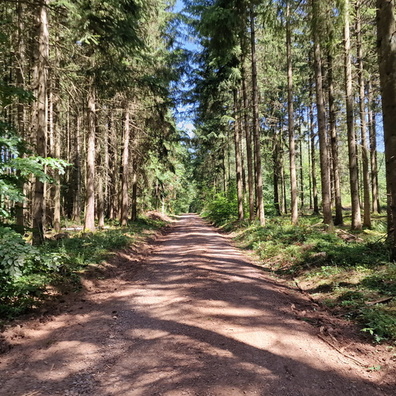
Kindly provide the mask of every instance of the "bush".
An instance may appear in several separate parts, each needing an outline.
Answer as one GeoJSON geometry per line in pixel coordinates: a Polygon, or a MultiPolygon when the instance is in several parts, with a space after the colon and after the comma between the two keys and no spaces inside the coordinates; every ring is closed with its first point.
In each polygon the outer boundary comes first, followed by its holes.
{"type": "Polygon", "coordinates": [[[0,227],[0,276],[12,279],[19,277],[28,272],[34,265],[35,260],[40,257],[37,249],[29,245],[23,240],[22,236],[11,229],[6,227],[0,227]]]}
{"type": "Polygon", "coordinates": [[[389,311],[385,308],[379,307],[371,308],[366,308],[362,310],[360,317],[361,322],[366,326],[363,330],[373,336],[376,342],[380,342],[386,339],[396,339],[396,319],[395,312],[389,311]]]}
{"type": "Polygon", "coordinates": [[[57,270],[61,264],[58,255],[54,254],[42,254],[38,248],[32,246],[25,242],[21,235],[9,228],[5,227],[0,227],[0,313],[4,316],[11,316],[21,312],[32,306],[36,297],[42,293],[48,280],[46,274],[57,270]]]}
{"type": "Polygon", "coordinates": [[[237,218],[238,208],[237,200],[235,196],[227,196],[222,193],[217,193],[212,200],[207,203],[204,213],[204,216],[208,218],[212,221],[217,225],[225,224],[223,223],[237,218]]]}

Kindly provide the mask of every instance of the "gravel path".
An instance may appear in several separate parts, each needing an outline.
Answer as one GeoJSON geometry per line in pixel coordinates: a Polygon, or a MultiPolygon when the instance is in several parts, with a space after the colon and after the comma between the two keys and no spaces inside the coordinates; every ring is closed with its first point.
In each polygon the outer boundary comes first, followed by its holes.
{"type": "Polygon", "coordinates": [[[130,277],[118,275],[99,284],[86,281],[87,292],[76,301],[64,307],[64,311],[47,321],[43,320],[13,328],[5,335],[14,346],[8,353],[0,356],[0,395],[93,395],[98,396],[161,395],[232,396],[241,395],[320,396],[353,395],[396,395],[391,383],[380,380],[385,373],[374,373],[359,365],[357,360],[370,365],[370,356],[355,356],[354,360],[346,353],[341,353],[318,337],[319,329],[297,319],[294,311],[299,304],[306,306],[307,301],[286,284],[277,282],[252,264],[247,257],[231,245],[226,237],[219,234],[196,215],[184,215],[173,225],[168,233],[155,242],[151,253],[143,265],[126,256],[124,264],[131,269],[130,277]]]}

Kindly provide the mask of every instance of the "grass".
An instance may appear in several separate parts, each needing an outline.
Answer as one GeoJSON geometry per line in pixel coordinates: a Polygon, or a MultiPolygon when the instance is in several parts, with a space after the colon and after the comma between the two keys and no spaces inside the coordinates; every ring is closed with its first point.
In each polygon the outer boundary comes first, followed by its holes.
{"type": "Polygon", "coordinates": [[[224,226],[225,230],[233,232],[240,247],[253,250],[257,253],[264,268],[280,276],[292,279],[319,301],[337,314],[358,322],[363,331],[371,335],[376,342],[386,340],[396,343],[396,264],[390,262],[385,237],[386,226],[382,218],[374,219],[372,229],[351,233],[347,227],[337,228],[336,233],[331,234],[325,232],[320,218],[315,216],[301,216],[299,226],[291,226],[289,217],[275,217],[268,219],[266,227],[261,227],[257,224],[239,223],[229,223],[224,226]],[[380,301],[393,296],[391,300],[380,303],[380,301]]]}
{"type": "Polygon", "coordinates": [[[31,264],[31,268],[20,276],[5,278],[5,282],[0,286],[0,317],[4,320],[10,320],[37,307],[45,301],[55,289],[59,294],[65,290],[77,290],[81,287],[80,280],[81,274],[94,265],[99,265],[115,251],[131,246],[139,237],[166,225],[163,221],[146,218],[141,218],[137,222],[131,223],[126,227],[110,226],[104,230],[99,230],[93,233],[87,233],[79,232],[69,233],[69,237],[58,240],[48,240],[40,247],[37,255],[40,259],[31,264]]]}

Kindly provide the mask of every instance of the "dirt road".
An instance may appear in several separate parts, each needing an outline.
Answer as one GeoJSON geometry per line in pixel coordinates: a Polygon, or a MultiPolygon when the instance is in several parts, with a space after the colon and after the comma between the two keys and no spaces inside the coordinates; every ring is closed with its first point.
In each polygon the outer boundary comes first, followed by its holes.
{"type": "Polygon", "coordinates": [[[375,364],[375,349],[368,346],[369,355],[328,345],[338,342],[335,337],[328,337],[329,343],[320,338],[320,329],[296,318],[296,311],[309,309],[309,301],[285,284],[279,283],[250,263],[249,259],[231,245],[226,237],[219,234],[195,215],[184,215],[171,228],[169,232],[154,243],[151,253],[143,264],[125,257],[122,273],[117,271],[112,278],[86,281],[87,291],[74,302],[65,303],[59,314],[10,329],[5,335],[14,346],[9,352],[0,356],[0,395],[93,395],[97,396],[162,395],[230,396],[241,395],[319,396],[324,395],[394,395],[396,387],[390,381],[392,368],[387,361],[378,373],[358,364],[375,364]]]}

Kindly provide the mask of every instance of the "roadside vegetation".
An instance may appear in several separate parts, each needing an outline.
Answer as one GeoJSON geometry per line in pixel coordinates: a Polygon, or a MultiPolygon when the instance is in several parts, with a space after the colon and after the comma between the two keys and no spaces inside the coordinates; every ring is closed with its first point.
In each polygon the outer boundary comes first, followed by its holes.
{"type": "Polygon", "coordinates": [[[138,220],[130,223],[125,227],[109,224],[105,229],[94,232],[70,231],[48,237],[44,243],[37,247],[30,244],[18,233],[7,227],[0,227],[0,288],[0,323],[31,311],[38,307],[45,301],[66,291],[77,290],[81,288],[80,278],[83,274],[94,266],[98,266],[116,251],[131,246],[143,237],[149,235],[156,230],[165,225],[165,222],[157,218],[142,217],[138,220]]]}
{"type": "MultiPolygon", "coordinates": [[[[390,253],[386,240],[386,218],[379,216],[373,217],[372,228],[352,232],[348,223],[341,227],[337,227],[333,233],[326,232],[322,219],[315,215],[301,216],[299,225],[291,226],[289,216],[269,216],[265,227],[245,221],[239,222],[229,213],[235,213],[233,200],[218,196],[214,201],[210,202],[204,211],[205,217],[227,232],[232,232],[235,240],[240,247],[254,251],[258,256],[263,269],[290,280],[300,288],[311,295],[314,300],[326,307],[334,314],[357,322],[365,333],[369,334],[375,342],[389,341],[396,343],[396,264],[390,261],[390,253]]],[[[346,212],[346,222],[349,217],[346,212]]]]}

